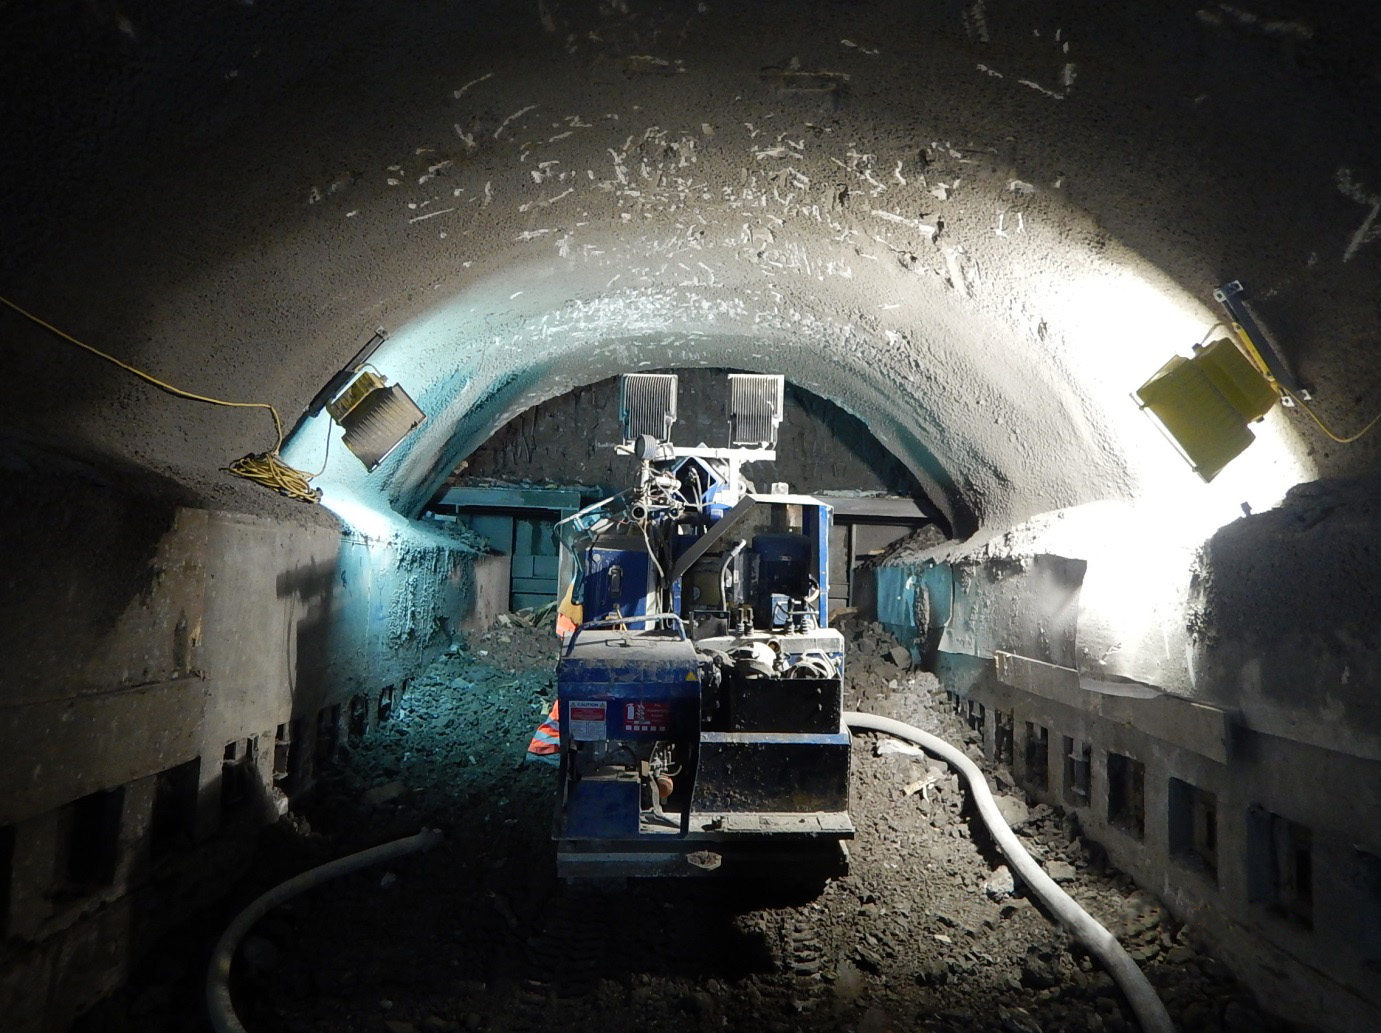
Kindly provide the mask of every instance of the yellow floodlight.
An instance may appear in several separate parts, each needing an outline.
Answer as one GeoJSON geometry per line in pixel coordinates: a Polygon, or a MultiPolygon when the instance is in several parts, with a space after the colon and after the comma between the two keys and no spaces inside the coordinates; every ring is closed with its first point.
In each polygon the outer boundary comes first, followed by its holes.
{"type": "Polygon", "coordinates": [[[1133,394],[1140,408],[1151,414],[1204,482],[1211,481],[1229,462],[1247,448],[1255,438],[1247,424],[1261,419],[1275,403],[1279,394],[1249,358],[1228,338],[1221,338],[1205,346],[1196,346],[1191,359],[1175,356],[1133,394]]]}
{"type": "Polygon", "coordinates": [[[326,406],[333,420],[344,429],[343,444],[372,472],[401,442],[406,436],[426,419],[425,415],[400,385],[386,386],[385,378],[365,370],[342,392],[326,406]]]}

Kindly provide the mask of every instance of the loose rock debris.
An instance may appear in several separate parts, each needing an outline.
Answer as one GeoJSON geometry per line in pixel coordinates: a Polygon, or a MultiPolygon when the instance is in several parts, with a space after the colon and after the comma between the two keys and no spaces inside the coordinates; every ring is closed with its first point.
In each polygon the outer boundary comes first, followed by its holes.
{"type": "MultiPolygon", "coordinates": [[[[253,931],[256,964],[237,964],[234,991],[242,1020],[250,1033],[382,1033],[386,1031],[610,1031],[805,1030],[950,1033],[1130,1033],[1136,1028],[1111,979],[1033,904],[996,853],[953,772],[906,744],[861,734],[854,743],[853,815],[858,828],[848,876],[823,886],[747,885],[708,880],[633,882],[626,887],[569,888],[556,881],[550,832],[555,774],[551,767],[525,763],[525,745],[554,694],[555,638],[528,615],[504,617],[486,634],[444,656],[402,694],[390,719],[347,749],[315,799],[274,828],[266,858],[284,877],[334,857],[433,825],[447,831],[440,849],[326,885],[268,915],[253,931]]],[[[1027,800],[1004,769],[986,764],[1004,813],[1052,876],[1114,933],[1149,974],[1183,1033],[1284,1033],[1291,1028],[1266,1017],[1223,965],[1205,955],[1157,901],[1107,865],[1073,817],[1027,800]]],[[[878,625],[849,619],[840,623],[848,644],[846,706],[904,719],[980,755],[977,736],[956,717],[934,677],[897,663],[907,652],[878,625]]],[[[146,1010],[132,1030],[187,1029],[184,1016],[159,1026],[160,1014],[146,1010]]],[[[711,870],[719,858],[707,850],[700,864],[711,870]]]]}

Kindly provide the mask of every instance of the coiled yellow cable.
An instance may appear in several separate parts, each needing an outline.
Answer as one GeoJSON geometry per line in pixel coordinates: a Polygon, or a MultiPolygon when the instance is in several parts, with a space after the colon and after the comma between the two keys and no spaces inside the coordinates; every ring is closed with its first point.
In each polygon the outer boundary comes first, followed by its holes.
{"type": "Polygon", "coordinates": [[[0,302],[20,315],[64,340],[101,358],[169,393],[182,398],[225,407],[267,409],[273,418],[276,434],[276,445],[268,452],[246,455],[223,468],[228,472],[271,488],[288,497],[310,503],[320,502],[320,490],[311,488],[310,482],[318,474],[309,474],[289,466],[281,459],[280,452],[284,437],[282,420],[275,407],[268,403],[228,401],[191,392],[171,385],[74,337],[1,295],[0,302]]]}

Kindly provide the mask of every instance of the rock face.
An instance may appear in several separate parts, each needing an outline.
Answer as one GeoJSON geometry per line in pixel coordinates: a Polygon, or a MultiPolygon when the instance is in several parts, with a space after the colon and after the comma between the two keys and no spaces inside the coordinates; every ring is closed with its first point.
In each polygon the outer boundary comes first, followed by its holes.
{"type": "MultiPolygon", "coordinates": [[[[239,1002],[250,1028],[336,1033],[379,1029],[549,1031],[555,1008],[563,1030],[593,1033],[732,1028],[773,1030],[924,1029],[933,1033],[1132,1030],[1129,1014],[1107,976],[1042,915],[986,846],[953,776],[944,774],[910,794],[907,786],[937,773],[933,760],[907,752],[875,752],[869,736],[855,740],[853,809],[858,828],[850,874],[816,892],[695,880],[633,884],[617,894],[557,885],[549,831],[554,782],[552,769],[523,763],[526,742],[552,699],[555,641],[542,630],[503,625],[441,660],[401,698],[394,717],[353,748],[314,806],[275,831],[271,868],[291,871],[426,825],[448,830],[443,847],[393,865],[386,893],[376,872],[331,883],[263,920],[255,935],[256,964],[243,966],[239,1002]]],[[[1077,827],[1051,808],[1024,806],[1019,835],[1069,891],[1139,957],[1183,1031],[1285,1030],[1261,1015],[1221,966],[1194,950],[1155,899],[1113,874],[1088,875],[1077,827]]],[[[889,713],[963,745],[973,741],[927,675],[895,676],[885,632],[861,623],[846,630],[855,645],[846,705],[889,713]]],[[[196,986],[162,995],[196,1008],[196,986]]]]}
{"type": "MultiPolygon", "coordinates": [[[[612,452],[601,434],[584,435],[573,441],[569,429],[595,420],[614,428],[618,411],[618,380],[612,379],[581,388],[549,400],[516,417],[466,459],[465,476],[539,482],[557,476],[567,483],[619,485],[632,483],[636,476],[635,461],[612,452]]],[[[862,490],[912,496],[920,490],[914,479],[897,458],[878,445],[861,421],[817,396],[787,384],[775,460],[756,460],[745,471],[759,487],[778,481],[814,492],[830,489],[862,490]]],[[[725,372],[716,370],[679,369],[678,374],[678,416],[673,439],[678,444],[722,444],[724,434],[725,372]]]]}

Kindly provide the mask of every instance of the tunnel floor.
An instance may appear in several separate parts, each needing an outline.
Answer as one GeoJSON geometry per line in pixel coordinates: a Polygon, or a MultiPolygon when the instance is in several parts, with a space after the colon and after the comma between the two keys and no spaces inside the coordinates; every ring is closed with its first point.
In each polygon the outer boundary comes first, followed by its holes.
{"type": "MultiPolygon", "coordinates": [[[[269,830],[253,873],[206,927],[174,938],[154,952],[129,990],[90,1014],[78,1029],[109,1031],[209,1028],[197,1008],[197,986],[211,942],[236,910],[274,881],[346,853],[430,826],[447,832],[440,849],[332,882],[272,912],[248,935],[235,964],[234,992],[239,1016],[250,1033],[428,1033],[432,1031],[815,1030],[951,1033],[1117,1033],[1137,1029],[1113,984],[1022,892],[1004,893],[1002,863],[953,776],[942,766],[862,735],[854,743],[854,815],[858,828],[849,875],[823,887],[743,886],[707,881],[636,882],[617,890],[572,888],[557,881],[549,836],[554,769],[523,762],[527,739],[552,699],[554,647],[548,631],[498,625],[463,649],[441,658],[395,702],[393,712],[367,739],[347,745],[312,800],[269,830]]],[[[986,766],[1024,843],[1147,970],[1181,1031],[1284,1033],[1294,1028],[1267,1017],[1223,965],[1202,952],[1159,904],[1107,864],[1069,816],[1043,805],[1030,806],[1005,769],[986,766]]],[[[900,718],[963,744],[977,760],[979,735],[961,722],[932,676],[898,667],[886,653],[894,644],[877,625],[844,624],[851,651],[846,705],[900,718]]]]}

